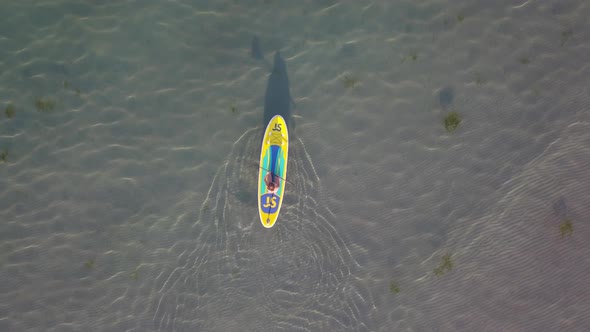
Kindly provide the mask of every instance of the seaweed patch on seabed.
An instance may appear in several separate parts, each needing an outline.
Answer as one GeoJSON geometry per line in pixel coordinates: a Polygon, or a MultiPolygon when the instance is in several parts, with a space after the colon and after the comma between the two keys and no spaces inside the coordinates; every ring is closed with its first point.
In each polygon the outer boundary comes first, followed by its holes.
{"type": "Polygon", "coordinates": [[[256,202],[243,198],[243,193],[257,190],[258,164],[261,128],[248,130],[235,142],[229,155],[214,177],[206,198],[201,207],[198,219],[191,224],[194,239],[169,249],[178,258],[174,265],[160,272],[155,282],[154,299],[148,310],[155,329],[160,330],[268,331],[281,327],[291,330],[331,331],[350,330],[372,330],[372,318],[376,308],[368,291],[360,282],[361,267],[356,261],[335,227],[335,216],[321,202],[321,183],[303,143],[298,137],[291,136],[288,182],[285,199],[277,225],[270,229],[264,229],[260,223],[256,202]]]}

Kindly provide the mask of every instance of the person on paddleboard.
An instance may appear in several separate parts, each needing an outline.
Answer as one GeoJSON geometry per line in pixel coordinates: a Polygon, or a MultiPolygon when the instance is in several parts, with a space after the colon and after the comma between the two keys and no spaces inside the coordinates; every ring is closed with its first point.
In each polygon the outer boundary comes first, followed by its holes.
{"type": "Polygon", "coordinates": [[[280,180],[278,176],[274,175],[270,172],[268,172],[265,177],[264,180],[266,184],[268,192],[276,194],[277,191],[280,185],[280,180]]]}

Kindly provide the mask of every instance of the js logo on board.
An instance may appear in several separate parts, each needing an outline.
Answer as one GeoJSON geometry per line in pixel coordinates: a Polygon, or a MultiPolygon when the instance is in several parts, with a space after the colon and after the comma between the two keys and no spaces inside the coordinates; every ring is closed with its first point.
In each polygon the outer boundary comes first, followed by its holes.
{"type": "Polygon", "coordinates": [[[265,194],[260,197],[261,201],[260,203],[262,210],[266,213],[274,213],[277,211],[279,204],[278,204],[280,201],[280,197],[275,194],[265,194]]]}

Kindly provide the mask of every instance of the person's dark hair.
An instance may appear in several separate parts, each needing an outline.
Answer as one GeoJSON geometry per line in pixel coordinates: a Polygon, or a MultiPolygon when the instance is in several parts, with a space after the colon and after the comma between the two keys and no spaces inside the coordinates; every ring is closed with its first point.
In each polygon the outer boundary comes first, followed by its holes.
{"type": "Polygon", "coordinates": [[[268,185],[268,189],[270,190],[274,190],[275,186],[275,183],[274,182],[270,182],[268,185]]]}

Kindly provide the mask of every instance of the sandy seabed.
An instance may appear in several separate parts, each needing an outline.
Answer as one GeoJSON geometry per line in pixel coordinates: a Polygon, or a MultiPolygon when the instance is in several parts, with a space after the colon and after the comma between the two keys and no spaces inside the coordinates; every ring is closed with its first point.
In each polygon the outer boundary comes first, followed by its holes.
{"type": "Polygon", "coordinates": [[[6,1],[0,4],[0,163],[0,331],[590,331],[590,241],[590,118],[589,105],[590,3],[582,1],[251,1],[6,1]],[[296,125],[291,140],[287,194],[279,222],[270,231],[259,225],[255,193],[264,93],[273,52],[280,51],[287,62],[296,125]],[[447,132],[442,121],[450,112],[457,112],[462,120],[456,131],[447,132]],[[249,57],[252,36],[259,36],[266,61],[249,57]]]}

